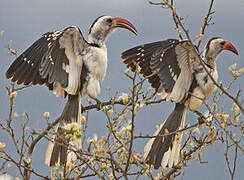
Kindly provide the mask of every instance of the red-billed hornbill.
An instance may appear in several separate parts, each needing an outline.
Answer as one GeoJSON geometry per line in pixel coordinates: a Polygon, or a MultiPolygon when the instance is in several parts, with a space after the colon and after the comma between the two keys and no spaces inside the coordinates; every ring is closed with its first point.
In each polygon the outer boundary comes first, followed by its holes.
{"type": "Polygon", "coordinates": [[[216,37],[209,40],[204,50],[202,59],[199,59],[198,51],[186,40],[180,41],[176,39],[171,39],[142,45],[128,50],[121,54],[125,64],[134,71],[139,66],[144,77],[147,77],[151,85],[157,92],[162,94],[162,98],[165,98],[166,100],[176,102],[175,109],[154,134],[155,138],[150,139],[144,149],[144,158],[146,163],[153,165],[156,170],[161,166],[164,167],[171,167],[177,164],[179,159],[179,155],[182,136],[182,131],[172,135],[171,133],[183,128],[184,128],[186,113],[187,109],[196,110],[208,99],[215,88],[215,85],[201,64],[200,61],[202,62],[213,78],[216,81],[218,77],[216,65],[216,61],[217,57],[222,50],[229,50],[238,55],[237,51],[232,44],[219,37],[216,37]],[[171,135],[163,136],[162,135],[170,132],[171,135]]]}
{"type": "MultiPolygon", "coordinates": [[[[101,16],[94,21],[89,30],[88,39],[88,43],[84,38],[79,28],[75,26],[68,27],[62,31],[47,32],[38,40],[33,44],[14,61],[6,72],[6,77],[19,84],[29,85],[30,84],[45,84],[56,96],[64,98],[68,95],[68,100],[62,113],[59,119],[59,123],[56,129],[57,133],[55,139],[60,141],[57,135],[61,132],[63,127],[68,124],[74,122],[79,122],[81,119],[81,98],[86,95],[92,97],[96,97],[100,92],[100,84],[104,79],[107,67],[107,50],[105,42],[109,34],[117,28],[125,28],[137,35],[137,31],[133,25],[128,21],[117,17],[105,16],[101,16]]],[[[45,163],[51,166],[58,162],[64,165],[67,160],[68,148],[59,143],[51,142],[50,140],[46,153],[46,158],[45,163]]],[[[77,143],[75,146],[80,146],[80,143],[77,143]]],[[[82,147],[77,147],[75,148],[79,149],[82,147]]]]}

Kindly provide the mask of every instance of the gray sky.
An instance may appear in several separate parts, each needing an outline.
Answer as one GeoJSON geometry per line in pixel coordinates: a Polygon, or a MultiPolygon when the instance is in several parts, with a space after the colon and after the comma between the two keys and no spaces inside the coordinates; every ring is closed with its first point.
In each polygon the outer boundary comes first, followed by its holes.
{"type": "MultiPolygon", "coordinates": [[[[14,59],[14,56],[9,56],[7,46],[9,41],[13,39],[12,48],[16,49],[18,54],[22,53],[28,47],[43,34],[48,31],[63,29],[71,25],[75,25],[79,26],[85,38],[87,39],[88,28],[95,19],[101,15],[109,15],[121,17],[127,19],[134,24],[138,31],[138,36],[135,36],[131,33],[125,30],[118,30],[110,36],[107,42],[109,61],[107,75],[102,85],[101,92],[98,98],[105,101],[108,97],[105,89],[109,85],[112,89],[112,96],[117,92],[128,92],[128,88],[130,81],[124,75],[125,68],[120,57],[122,51],[140,44],[177,37],[169,11],[158,6],[150,6],[146,0],[80,0],[34,0],[2,0],[0,4],[0,31],[5,29],[5,33],[0,38],[0,99],[2,103],[0,105],[0,120],[6,120],[8,113],[8,98],[5,87],[10,85],[10,81],[5,79],[4,73],[14,59]]],[[[239,67],[244,67],[243,55],[244,43],[244,37],[243,33],[244,25],[243,21],[244,13],[244,0],[231,1],[227,0],[215,1],[214,8],[216,13],[213,18],[214,24],[207,29],[202,45],[201,50],[207,40],[214,36],[220,36],[233,43],[239,52],[238,57],[231,53],[225,52],[220,55],[217,63],[219,71],[219,80],[226,82],[232,78],[227,69],[227,67],[237,61],[239,67]]],[[[56,98],[46,87],[36,86],[20,92],[16,99],[16,111],[20,114],[25,111],[29,113],[30,117],[30,123],[33,128],[39,128],[44,127],[45,123],[42,117],[43,112],[48,111],[51,113],[51,120],[56,119],[62,111],[66,100],[56,98]]],[[[210,179],[230,179],[225,168],[225,162],[223,158],[223,145],[218,144],[210,147],[203,151],[203,159],[208,160],[209,164],[200,164],[196,161],[190,161],[185,171],[185,179],[192,179],[205,180],[206,176],[210,179]]],[[[185,25],[189,29],[192,38],[199,34],[200,27],[208,8],[209,1],[203,0],[182,0],[176,2],[180,15],[186,19],[185,25]]],[[[172,110],[174,104],[170,103],[161,103],[141,110],[136,119],[136,133],[151,134],[156,130],[156,124],[166,118],[172,110]]],[[[96,132],[99,136],[104,135],[106,120],[103,112],[91,111],[88,123],[88,134],[91,135],[96,132]]],[[[47,141],[42,141],[34,151],[33,163],[34,167],[38,167],[39,172],[43,172],[49,175],[49,169],[44,164],[44,157],[47,141]]],[[[244,172],[240,170],[244,165],[244,159],[242,155],[238,162],[238,166],[236,179],[240,179],[244,176],[244,172]]],[[[146,141],[138,140],[134,147],[137,152],[142,151],[146,141]]],[[[237,88],[244,88],[243,77],[235,83],[232,92],[236,92],[237,88]]],[[[191,123],[197,120],[192,113],[188,113],[187,122],[191,123]]],[[[0,141],[8,141],[1,131],[0,133],[0,141]]],[[[17,175],[16,169],[10,167],[11,175],[17,175]]],[[[19,128],[19,122],[15,122],[15,126],[19,128]]],[[[10,147],[6,147],[10,151],[14,151],[10,147]]]]}

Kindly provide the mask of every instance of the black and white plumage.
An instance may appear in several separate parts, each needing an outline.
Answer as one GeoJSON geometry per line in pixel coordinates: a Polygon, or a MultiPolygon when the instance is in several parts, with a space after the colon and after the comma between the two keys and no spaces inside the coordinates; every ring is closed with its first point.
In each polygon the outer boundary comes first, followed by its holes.
{"type": "Polygon", "coordinates": [[[161,166],[164,167],[171,167],[177,164],[179,159],[179,155],[182,136],[182,132],[179,132],[173,135],[163,136],[158,136],[167,133],[171,133],[184,128],[186,113],[187,109],[196,110],[203,104],[203,100],[207,100],[210,96],[214,89],[215,85],[206,72],[200,62],[201,60],[207,69],[211,74],[215,81],[218,77],[216,66],[216,61],[217,57],[222,50],[229,50],[237,54],[239,54],[232,44],[221,38],[216,37],[209,40],[204,50],[202,59],[199,59],[198,51],[186,40],[180,41],[176,39],[172,39],[141,45],[123,52],[121,56],[124,60],[125,65],[135,71],[138,65],[139,66],[144,77],[147,77],[151,86],[167,100],[170,101],[177,102],[174,110],[167,119],[154,134],[155,138],[151,138],[144,149],[144,158],[146,163],[153,165],[156,170],[161,166]]]}
{"type": "MultiPolygon", "coordinates": [[[[134,26],[129,21],[117,17],[105,16],[101,16],[95,20],[90,28],[88,38],[88,43],[84,38],[79,28],[75,26],[69,27],[61,31],[57,31],[45,33],[42,37],[33,44],[14,61],[6,72],[6,77],[19,84],[29,85],[32,84],[44,84],[58,96],[63,98],[68,95],[68,100],[63,111],[63,112],[59,118],[59,124],[56,130],[54,140],[59,140],[59,143],[51,142],[50,140],[46,153],[46,164],[51,166],[60,161],[60,164],[64,164],[67,160],[67,155],[68,147],[60,145],[60,140],[63,137],[56,136],[61,132],[63,127],[68,124],[74,122],[80,122],[81,118],[81,98],[86,95],[93,97],[96,97],[100,92],[100,84],[104,79],[107,67],[107,50],[105,42],[109,34],[117,28],[125,28],[136,34],[137,32],[134,26]]],[[[72,144],[78,149],[80,149],[80,143],[72,144]]]]}

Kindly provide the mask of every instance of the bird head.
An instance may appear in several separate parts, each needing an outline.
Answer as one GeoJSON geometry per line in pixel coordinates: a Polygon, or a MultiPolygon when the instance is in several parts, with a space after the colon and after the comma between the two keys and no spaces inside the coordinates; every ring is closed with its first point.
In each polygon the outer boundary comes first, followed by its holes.
{"type": "Polygon", "coordinates": [[[128,21],[124,19],[118,17],[106,16],[102,16],[100,17],[99,17],[94,21],[89,30],[89,41],[93,43],[98,43],[96,44],[104,43],[109,34],[118,28],[123,28],[127,29],[136,35],[137,35],[137,31],[135,27],[128,21]]]}
{"type": "Polygon", "coordinates": [[[210,39],[207,44],[204,51],[204,57],[210,60],[216,60],[217,57],[223,50],[227,50],[232,52],[238,55],[238,53],[236,49],[231,43],[227,41],[222,38],[218,37],[213,37],[215,38],[210,39]]]}

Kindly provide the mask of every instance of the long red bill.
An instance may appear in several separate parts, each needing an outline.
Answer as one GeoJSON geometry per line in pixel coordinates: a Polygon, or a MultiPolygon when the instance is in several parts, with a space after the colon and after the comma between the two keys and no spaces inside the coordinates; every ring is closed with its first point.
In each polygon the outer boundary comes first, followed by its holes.
{"type": "Polygon", "coordinates": [[[238,51],[236,49],[230,42],[226,41],[225,44],[224,49],[231,51],[237,55],[238,55],[238,51]]]}
{"type": "Polygon", "coordinates": [[[112,18],[116,21],[116,23],[115,27],[118,27],[127,29],[134,33],[136,35],[137,35],[137,31],[135,27],[128,21],[124,19],[118,17],[114,17],[116,18],[112,18]]]}

